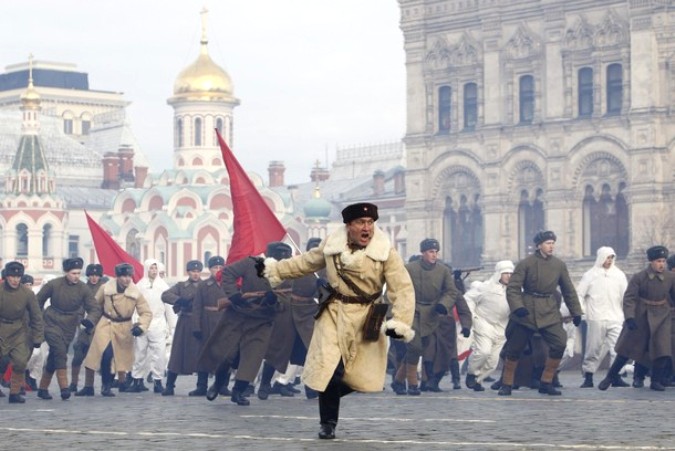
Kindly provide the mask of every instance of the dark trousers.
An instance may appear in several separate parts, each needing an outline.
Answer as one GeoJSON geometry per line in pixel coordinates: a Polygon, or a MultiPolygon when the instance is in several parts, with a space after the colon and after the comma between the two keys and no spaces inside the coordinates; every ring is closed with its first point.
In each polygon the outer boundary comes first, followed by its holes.
{"type": "Polygon", "coordinates": [[[320,420],[321,424],[326,424],[337,425],[339,414],[340,398],[354,391],[342,381],[344,374],[344,365],[342,361],[340,361],[324,392],[319,392],[319,400],[320,420]]]}
{"type": "Polygon", "coordinates": [[[567,339],[567,335],[560,322],[537,330],[531,329],[521,325],[513,321],[509,321],[505,333],[507,340],[504,346],[504,353],[506,358],[510,360],[519,360],[530,339],[535,332],[539,332],[542,338],[549,348],[549,357],[552,359],[560,359],[564,353],[567,339]]]}
{"type": "MultiPolygon", "coordinates": [[[[100,371],[101,371],[102,384],[108,386],[112,383],[113,377],[111,370],[112,366],[112,360],[114,356],[112,345],[112,342],[107,346],[102,355],[100,371]]],[[[124,381],[120,381],[121,384],[124,381]]]]}

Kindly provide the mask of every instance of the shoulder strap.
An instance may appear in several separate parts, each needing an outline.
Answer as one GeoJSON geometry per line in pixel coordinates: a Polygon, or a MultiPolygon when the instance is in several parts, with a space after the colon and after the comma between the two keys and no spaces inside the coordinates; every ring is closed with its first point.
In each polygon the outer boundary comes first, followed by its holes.
{"type": "Polygon", "coordinates": [[[339,276],[351,290],[359,296],[371,302],[377,300],[381,295],[381,289],[379,292],[372,294],[367,294],[362,290],[352,281],[344,275],[338,253],[337,255],[333,255],[333,259],[336,269],[336,271],[339,276]]]}

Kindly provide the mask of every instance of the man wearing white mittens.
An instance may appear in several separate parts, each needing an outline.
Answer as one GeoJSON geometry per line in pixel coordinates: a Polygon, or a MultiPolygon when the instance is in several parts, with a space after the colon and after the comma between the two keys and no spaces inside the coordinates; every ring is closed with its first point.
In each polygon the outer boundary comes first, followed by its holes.
{"type": "Polygon", "coordinates": [[[415,297],[412,283],[403,261],[384,232],[374,225],[378,217],[377,206],[370,203],[358,203],[347,206],[342,212],[344,227],[330,234],[319,246],[297,257],[278,261],[267,259],[258,263],[260,269],[273,286],[285,279],[300,277],[326,268],[328,283],[332,294],[320,307],[309,348],[303,375],[304,384],[319,392],[319,403],[321,427],[319,434],[320,439],[334,439],[339,414],[340,398],[353,391],[366,392],[381,392],[385,381],[387,350],[387,335],[408,342],[414,337],[412,325],[415,306],[415,297]],[[384,332],[372,341],[364,339],[364,324],[375,303],[379,302],[385,283],[393,317],[384,323],[384,332]]]}

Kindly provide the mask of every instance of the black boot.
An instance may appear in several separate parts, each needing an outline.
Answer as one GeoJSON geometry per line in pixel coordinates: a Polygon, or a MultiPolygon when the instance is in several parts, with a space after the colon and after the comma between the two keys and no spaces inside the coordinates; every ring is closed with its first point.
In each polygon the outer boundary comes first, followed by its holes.
{"type": "Polygon", "coordinates": [[[290,383],[288,384],[279,384],[282,386],[279,388],[279,392],[282,397],[294,397],[295,393],[297,390],[293,388],[293,387],[290,383]]]}
{"type": "Polygon", "coordinates": [[[398,395],[407,395],[406,385],[405,382],[399,382],[395,380],[391,383],[391,387],[394,392],[398,395]]]}
{"type": "Polygon", "coordinates": [[[269,383],[265,384],[261,382],[261,385],[259,386],[257,395],[260,400],[267,400],[270,394],[271,390],[271,386],[269,383]]]}
{"type": "Polygon", "coordinates": [[[156,394],[160,394],[162,393],[164,389],[162,385],[162,381],[160,380],[154,380],[153,391],[156,394]]]}
{"type": "Polygon", "coordinates": [[[49,389],[38,389],[37,397],[44,400],[49,400],[53,399],[48,390],[49,389]]]}
{"type": "Polygon", "coordinates": [[[467,373],[465,381],[465,386],[466,384],[467,388],[473,389],[477,382],[476,380],[476,376],[472,374],[467,373]]]}
{"type": "Polygon", "coordinates": [[[84,386],[84,387],[75,393],[74,396],[78,397],[89,396],[93,396],[95,395],[93,386],[84,386]]]}
{"type": "Polygon", "coordinates": [[[613,380],[618,376],[620,371],[628,360],[628,358],[623,356],[617,355],[608,372],[604,379],[598,384],[598,389],[603,391],[608,389],[612,383],[613,380]]]}
{"type": "Polygon", "coordinates": [[[538,389],[539,393],[554,396],[558,396],[562,394],[560,391],[555,388],[552,382],[550,383],[544,382],[540,382],[539,388],[538,389]]]}
{"type": "Polygon", "coordinates": [[[501,377],[498,379],[490,386],[491,390],[498,390],[500,389],[502,385],[502,381],[501,377]]]}
{"type": "Polygon", "coordinates": [[[71,396],[71,392],[69,388],[68,387],[60,389],[60,396],[63,401],[68,400],[71,396]]]}
{"type": "Polygon", "coordinates": [[[73,383],[71,383],[68,388],[73,393],[78,391],[77,384],[73,383]]]}
{"type": "Polygon", "coordinates": [[[450,359],[450,371],[453,385],[453,389],[461,389],[460,379],[460,372],[459,363],[457,359],[450,359]]]}
{"type": "Polygon", "coordinates": [[[115,397],[115,395],[112,391],[112,384],[110,383],[105,383],[102,385],[101,394],[104,397],[115,397]]]}
{"type": "Polygon", "coordinates": [[[644,379],[647,374],[649,370],[646,366],[635,362],[634,367],[634,371],[632,387],[637,388],[644,388],[644,379]]]}
{"type": "Polygon", "coordinates": [[[590,388],[594,387],[593,378],[593,373],[588,372],[584,372],[584,381],[580,387],[581,388],[590,388]]]}
{"type": "Polygon", "coordinates": [[[231,401],[235,403],[240,406],[249,406],[250,404],[249,399],[243,396],[243,392],[248,385],[248,382],[240,380],[236,380],[232,390],[231,401]]]}
{"type": "Polygon", "coordinates": [[[612,381],[611,387],[629,387],[630,385],[622,379],[621,375],[617,375],[612,381]]]}
{"type": "Polygon", "coordinates": [[[502,384],[499,389],[498,394],[500,396],[511,396],[512,392],[512,387],[513,386],[509,385],[502,384]]]}
{"type": "Polygon", "coordinates": [[[166,384],[164,389],[161,394],[163,395],[161,396],[174,396],[175,383],[177,379],[178,374],[172,371],[167,371],[167,375],[166,384]]]}
{"type": "Polygon", "coordinates": [[[552,380],[551,384],[556,388],[563,388],[563,387],[559,380],[559,374],[560,373],[556,372],[552,380]]]}
{"type": "Polygon", "coordinates": [[[188,395],[192,397],[197,396],[203,396],[207,395],[207,390],[208,372],[201,372],[201,371],[197,373],[197,381],[195,390],[189,392],[188,395]]]}
{"type": "Polygon", "coordinates": [[[8,402],[12,404],[14,403],[18,403],[21,404],[25,403],[25,399],[22,395],[18,394],[12,394],[10,393],[9,395],[8,402]]]}
{"type": "Polygon", "coordinates": [[[477,392],[485,391],[485,389],[481,384],[481,383],[476,382],[473,387],[473,390],[477,392]]]}
{"type": "Polygon", "coordinates": [[[321,423],[320,430],[317,436],[321,439],[329,439],[327,440],[335,439],[335,430],[336,426],[335,424],[331,422],[326,422],[328,423],[321,423]]]}
{"type": "Polygon", "coordinates": [[[305,385],[305,390],[306,398],[309,399],[316,399],[318,396],[318,392],[315,390],[305,385]]]}

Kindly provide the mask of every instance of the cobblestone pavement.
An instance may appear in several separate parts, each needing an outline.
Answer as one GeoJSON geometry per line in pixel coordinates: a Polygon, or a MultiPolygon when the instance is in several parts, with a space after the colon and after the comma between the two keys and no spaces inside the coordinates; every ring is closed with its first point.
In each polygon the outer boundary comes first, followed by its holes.
{"type": "Polygon", "coordinates": [[[494,450],[536,450],[559,449],[584,450],[675,449],[675,433],[672,426],[672,413],[675,409],[675,387],[661,393],[647,389],[611,388],[606,392],[578,388],[583,380],[577,371],[562,373],[563,397],[550,397],[529,389],[516,390],[510,398],[500,397],[493,390],[478,393],[467,389],[452,390],[447,380],[442,381],[443,392],[418,396],[396,396],[389,388],[380,394],[354,394],[344,397],[336,441],[318,440],[318,408],[316,400],[308,400],[298,395],[294,398],[271,397],[265,402],[252,397],[250,407],[239,407],[221,396],[213,402],[186,396],[194,383],[194,376],[179,377],[176,397],[164,397],[148,392],[137,394],[120,393],[114,398],[102,398],[98,393],[92,398],[74,398],[61,402],[53,383],[51,390],[54,399],[50,401],[37,400],[35,393],[29,393],[25,405],[10,405],[5,398],[0,399],[0,449],[15,449],[19,446],[31,450],[101,450],[114,448],[120,450],[205,450],[228,449],[263,450],[312,450],[320,448],[335,450],[494,450]]]}

